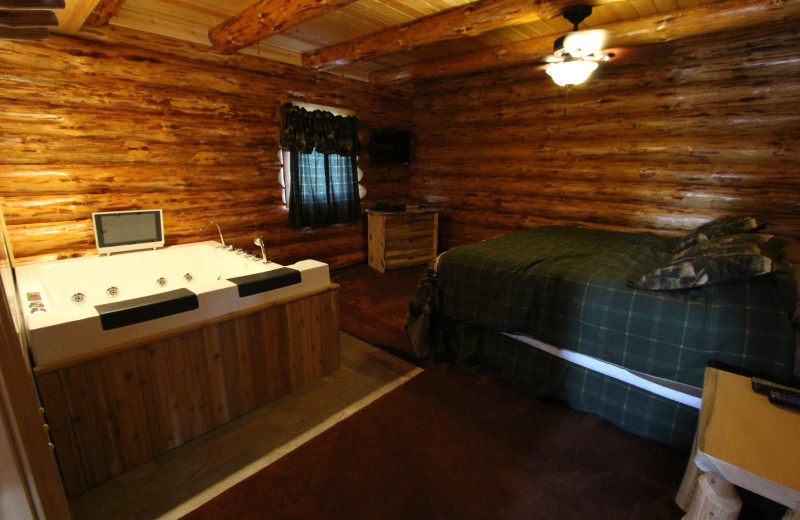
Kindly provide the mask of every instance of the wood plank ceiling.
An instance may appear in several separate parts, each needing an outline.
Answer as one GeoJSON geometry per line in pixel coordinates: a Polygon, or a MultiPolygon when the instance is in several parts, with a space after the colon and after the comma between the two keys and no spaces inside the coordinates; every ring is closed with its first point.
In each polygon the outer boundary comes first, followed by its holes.
{"type": "MultiPolygon", "coordinates": [[[[581,0],[258,0],[227,0],[68,0],[65,10],[58,12],[59,26],[52,31],[72,35],[83,27],[109,24],[210,46],[222,54],[239,52],[380,84],[392,84],[466,73],[516,63],[534,63],[551,52],[554,39],[572,29],[570,23],[559,15],[564,8],[581,0]]],[[[609,47],[633,46],[673,40],[700,34],[787,19],[800,14],[800,0],[592,0],[593,12],[580,28],[607,28],[613,31],[609,47]]]]}

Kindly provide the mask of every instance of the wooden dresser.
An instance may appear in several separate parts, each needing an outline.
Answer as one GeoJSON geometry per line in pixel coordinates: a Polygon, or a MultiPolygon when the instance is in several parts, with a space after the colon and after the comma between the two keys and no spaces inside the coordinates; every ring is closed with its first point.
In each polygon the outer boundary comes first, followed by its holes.
{"type": "Polygon", "coordinates": [[[368,265],[381,272],[393,269],[423,264],[432,260],[437,255],[438,223],[438,209],[410,207],[403,211],[396,212],[368,210],[368,265]]]}

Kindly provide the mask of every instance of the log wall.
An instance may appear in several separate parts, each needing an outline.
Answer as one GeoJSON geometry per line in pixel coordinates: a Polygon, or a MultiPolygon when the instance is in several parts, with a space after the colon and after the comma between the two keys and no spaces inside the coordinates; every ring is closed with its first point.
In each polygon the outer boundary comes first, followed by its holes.
{"type": "Polygon", "coordinates": [[[722,33],[639,49],[637,55],[601,65],[589,81],[568,91],[555,85],[540,66],[524,66],[416,85],[414,103],[416,148],[411,195],[440,206],[440,250],[520,228],[549,224],[575,225],[676,236],[716,216],[754,212],[770,220],[778,231],[800,238],[800,24],[796,20],[732,33],[722,33]]]}
{"type": "Polygon", "coordinates": [[[164,209],[166,245],[203,240],[198,231],[206,219],[220,223],[227,241],[254,251],[253,238],[263,234],[271,260],[286,263],[308,257],[327,262],[333,267],[366,261],[366,224],[339,226],[308,232],[291,230],[286,224],[289,216],[281,200],[277,136],[279,108],[283,102],[294,100],[355,110],[360,120],[362,183],[368,190],[365,207],[378,200],[395,200],[407,196],[408,166],[369,165],[368,144],[373,128],[411,128],[412,108],[409,94],[324,74],[314,74],[295,67],[246,56],[220,57],[206,47],[107,26],[76,38],[54,36],[42,43],[0,42],[0,192],[14,254],[18,262],[40,261],[95,253],[91,212],[150,208],[164,209]]]}
{"type": "Polygon", "coordinates": [[[637,55],[604,64],[586,84],[567,90],[554,84],[539,66],[524,66],[418,84],[412,93],[385,89],[242,55],[220,56],[200,46],[108,26],[77,38],[55,36],[43,43],[0,42],[0,128],[0,191],[15,255],[20,263],[95,253],[90,212],[155,207],[164,208],[167,244],[198,241],[200,225],[210,218],[220,223],[228,241],[254,249],[252,238],[264,234],[271,258],[284,263],[311,256],[337,267],[367,261],[365,223],[306,232],[289,230],[278,184],[277,121],[280,102],[296,100],[354,109],[360,117],[366,208],[376,201],[423,201],[440,206],[440,250],[518,228],[547,224],[566,224],[677,235],[712,217],[754,211],[775,223],[780,231],[800,237],[798,174],[800,22],[792,21],[647,47],[637,55]],[[412,167],[369,164],[368,139],[373,128],[414,126],[416,146],[412,167]]]}

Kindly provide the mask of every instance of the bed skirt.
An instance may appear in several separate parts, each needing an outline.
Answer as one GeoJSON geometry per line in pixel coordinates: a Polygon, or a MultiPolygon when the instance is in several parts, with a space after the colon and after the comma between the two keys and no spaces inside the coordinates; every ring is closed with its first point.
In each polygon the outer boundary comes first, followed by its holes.
{"type": "Polygon", "coordinates": [[[429,325],[430,357],[431,361],[456,362],[475,371],[500,377],[536,395],[548,395],[566,401],[572,408],[595,414],[632,433],[669,446],[679,451],[688,453],[692,445],[699,415],[697,408],[662,396],[631,384],[573,363],[505,335],[473,324],[461,322],[433,313],[429,325]]]}

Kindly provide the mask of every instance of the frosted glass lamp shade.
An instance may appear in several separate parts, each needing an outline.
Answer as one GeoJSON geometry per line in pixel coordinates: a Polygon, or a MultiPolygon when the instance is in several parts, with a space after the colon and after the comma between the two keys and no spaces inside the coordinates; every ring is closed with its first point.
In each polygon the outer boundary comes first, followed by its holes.
{"type": "Polygon", "coordinates": [[[554,63],[547,66],[546,71],[559,86],[576,85],[585,81],[588,77],[599,65],[593,61],[573,60],[554,63]]]}

